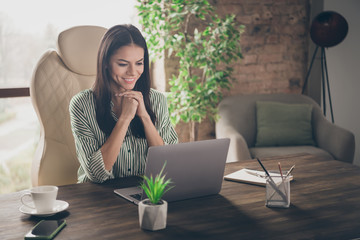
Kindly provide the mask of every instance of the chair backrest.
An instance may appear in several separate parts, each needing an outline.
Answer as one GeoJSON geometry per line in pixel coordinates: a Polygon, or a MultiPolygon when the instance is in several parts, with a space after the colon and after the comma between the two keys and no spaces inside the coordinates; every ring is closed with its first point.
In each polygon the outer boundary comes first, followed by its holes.
{"type": "Polygon", "coordinates": [[[217,124],[225,126],[229,125],[240,131],[248,146],[249,147],[254,147],[256,139],[256,101],[273,101],[287,103],[305,103],[313,105],[312,116],[312,123],[314,128],[316,128],[317,120],[323,117],[320,107],[315,101],[308,97],[304,95],[296,94],[285,94],[280,93],[276,94],[261,94],[239,95],[235,95],[224,98],[219,105],[219,112],[220,118],[217,124]]]}
{"type": "Polygon", "coordinates": [[[34,108],[40,122],[40,140],[32,164],[32,185],[63,185],[77,182],[77,171],[79,167],[79,163],[77,159],[74,141],[71,129],[69,111],[69,102],[74,95],[82,90],[89,88],[93,85],[96,73],[96,61],[99,44],[103,36],[107,29],[102,27],[94,26],[78,26],[65,30],[58,35],[57,51],[52,49],[43,54],[34,70],[30,88],[30,94],[34,108]]]}

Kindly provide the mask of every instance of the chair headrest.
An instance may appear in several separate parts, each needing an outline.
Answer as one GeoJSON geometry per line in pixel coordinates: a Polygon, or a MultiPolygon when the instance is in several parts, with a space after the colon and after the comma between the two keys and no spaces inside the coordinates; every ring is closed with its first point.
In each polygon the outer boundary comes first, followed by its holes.
{"type": "Polygon", "coordinates": [[[66,66],[72,71],[78,74],[83,75],[96,75],[96,66],[97,54],[100,42],[107,29],[103,27],[95,26],[76,26],[63,31],[59,34],[58,39],[58,48],[59,54],[63,61],[66,66]]]}

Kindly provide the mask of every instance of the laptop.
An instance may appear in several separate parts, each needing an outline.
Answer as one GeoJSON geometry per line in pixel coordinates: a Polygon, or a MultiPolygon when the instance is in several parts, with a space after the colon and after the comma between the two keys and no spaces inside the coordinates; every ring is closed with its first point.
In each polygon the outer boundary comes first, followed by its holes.
{"type": "MultiPolygon", "coordinates": [[[[175,144],[174,145],[154,146],[149,148],[145,170],[145,175],[149,177],[152,175],[154,177],[160,172],[165,162],[166,164],[164,171],[166,175],[165,180],[171,178],[173,188],[172,188],[163,195],[163,199],[169,202],[182,200],[216,194],[220,193],[223,179],[226,160],[230,143],[230,139],[225,138],[175,144]]],[[[137,205],[140,200],[147,198],[140,186],[126,188],[116,189],[113,191],[120,196],[137,205]]]]}

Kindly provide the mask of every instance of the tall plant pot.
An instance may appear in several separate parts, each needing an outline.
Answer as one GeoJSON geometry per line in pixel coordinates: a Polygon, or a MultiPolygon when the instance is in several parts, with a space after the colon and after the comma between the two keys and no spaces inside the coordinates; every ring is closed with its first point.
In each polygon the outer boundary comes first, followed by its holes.
{"type": "Polygon", "coordinates": [[[162,199],[160,204],[154,205],[148,200],[150,199],[145,199],[141,201],[140,201],[138,205],[139,219],[140,227],[144,229],[153,231],[160,230],[166,228],[167,216],[168,203],[162,199]]]}

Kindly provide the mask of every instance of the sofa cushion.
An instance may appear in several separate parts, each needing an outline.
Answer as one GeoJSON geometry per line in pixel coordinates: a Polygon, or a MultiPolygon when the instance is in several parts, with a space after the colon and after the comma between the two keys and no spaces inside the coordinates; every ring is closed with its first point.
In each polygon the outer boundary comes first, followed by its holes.
{"type": "Polygon", "coordinates": [[[312,109],[312,105],[308,104],[289,104],[277,102],[265,101],[257,101],[256,106],[257,134],[255,147],[278,146],[285,146],[308,145],[315,145],[313,138],[311,119],[312,109]]]}
{"type": "Polygon", "coordinates": [[[258,147],[250,148],[249,150],[252,158],[261,158],[279,156],[289,155],[302,153],[306,153],[330,159],[334,159],[334,158],[331,154],[324,150],[320,148],[312,146],[284,146],[282,147],[258,147]]]}

